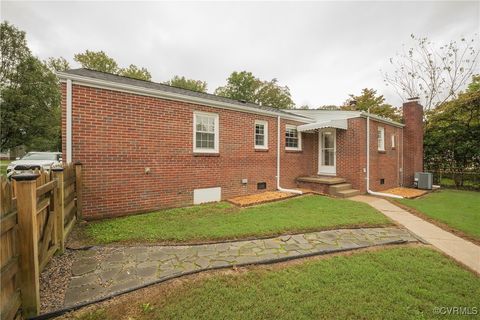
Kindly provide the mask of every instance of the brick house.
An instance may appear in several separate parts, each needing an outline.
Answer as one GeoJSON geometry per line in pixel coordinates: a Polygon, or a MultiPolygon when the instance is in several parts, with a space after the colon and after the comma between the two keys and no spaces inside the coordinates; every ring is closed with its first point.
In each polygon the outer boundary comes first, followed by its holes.
{"type": "Polygon", "coordinates": [[[378,192],[392,187],[412,185],[414,172],[423,170],[423,148],[422,107],[415,99],[403,104],[404,124],[363,112],[320,110],[280,110],[146,81],[132,79],[85,69],[77,69],[58,73],[61,80],[62,98],[62,135],[64,158],[67,162],[82,162],[84,174],[84,217],[92,219],[151,211],[162,208],[183,206],[270,190],[307,188],[340,196],[348,196],[369,191],[378,192]]]}

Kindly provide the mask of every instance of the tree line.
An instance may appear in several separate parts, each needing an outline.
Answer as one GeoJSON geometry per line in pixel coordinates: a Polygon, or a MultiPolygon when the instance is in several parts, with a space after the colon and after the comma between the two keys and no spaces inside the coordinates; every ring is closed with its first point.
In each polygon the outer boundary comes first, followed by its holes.
{"type": "MultiPolygon", "coordinates": [[[[426,38],[411,35],[412,46],[389,59],[390,71],[381,73],[385,84],[393,88],[401,98],[419,97],[425,108],[425,162],[428,167],[459,172],[466,169],[480,171],[480,75],[475,74],[479,54],[474,40],[464,38],[437,46],[426,38]]],[[[1,150],[7,150],[22,145],[31,150],[61,150],[60,105],[60,93],[55,71],[64,71],[71,68],[69,61],[63,57],[52,57],[43,62],[32,54],[27,44],[25,33],[6,21],[0,24],[1,68],[0,73],[1,107],[1,150]]],[[[292,109],[296,107],[288,86],[279,84],[278,79],[264,80],[247,71],[233,71],[226,80],[226,84],[213,90],[216,95],[279,109],[292,109]]],[[[81,67],[146,81],[153,80],[148,69],[131,64],[123,67],[103,51],[88,50],[74,55],[73,59],[81,67]]],[[[350,94],[342,105],[321,106],[317,109],[368,111],[396,121],[402,121],[400,110],[385,102],[385,97],[372,88],[365,88],[358,94],[350,94]]],[[[207,82],[177,75],[163,83],[171,86],[206,93],[208,87],[207,82]]],[[[313,109],[304,104],[300,109],[313,109]]]]}

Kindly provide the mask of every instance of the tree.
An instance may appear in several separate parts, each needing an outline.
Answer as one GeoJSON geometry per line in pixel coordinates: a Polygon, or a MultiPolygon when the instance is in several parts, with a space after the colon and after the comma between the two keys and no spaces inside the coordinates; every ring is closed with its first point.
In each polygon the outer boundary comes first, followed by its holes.
{"type": "Polygon", "coordinates": [[[257,93],[263,83],[251,73],[246,71],[238,72],[234,71],[227,80],[227,85],[216,89],[214,94],[221,96],[230,98],[236,100],[243,100],[247,102],[256,103],[256,99],[257,93]]]}
{"type": "Polygon", "coordinates": [[[124,68],[120,69],[119,74],[120,75],[131,78],[143,80],[147,81],[151,81],[151,75],[149,71],[145,68],[139,68],[135,65],[131,64],[128,68],[124,68]]]}
{"type": "Polygon", "coordinates": [[[51,70],[55,72],[58,71],[65,71],[71,69],[69,63],[65,58],[61,57],[58,58],[50,57],[45,63],[51,70]]]}
{"type": "Polygon", "coordinates": [[[0,46],[1,54],[0,59],[1,63],[0,76],[0,82],[1,86],[8,85],[8,83],[13,78],[16,73],[18,65],[28,57],[32,55],[26,43],[25,32],[19,30],[6,21],[0,24],[0,46]]]}
{"type": "Polygon", "coordinates": [[[401,116],[398,109],[389,104],[385,104],[385,99],[383,95],[377,95],[377,91],[373,89],[366,88],[362,90],[361,95],[357,96],[353,94],[348,95],[350,96],[341,108],[343,110],[362,111],[366,111],[370,110],[371,113],[385,117],[395,121],[401,121],[401,116]]]}
{"type": "MultiPolygon", "coordinates": [[[[1,96],[1,141],[0,150],[7,150],[22,145],[26,145],[27,149],[48,150],[59,150],[60,140],[60,94],[56,76],[49,70],[47,66],[34,56],[27,56],[20,61],[13,72],[9,75],[6,85],[2,85],[1,96]]],[[[1,41],[10,41],[3,37],[1,41]]]]}
{"type": "Polygon", "coordinates": [[[270,81],[263,81],[257,78],[250,72],[243,71],[241,72],[234,72],[228,77],[226,85],[215,90],[215,94],[237,100],[249,102],[280,109],[292,109],[295,105],[291,98],[290,92],[288,86],[280,86],[275,78],[270,81]]]}
{"type": "Polygon", "coordinates": [[[480,89],[478,85],[478,75],[473,77],[473,81],[465,92],[459,93],[457,98],[444,103],[438,107],[435,113],[431,114],[430,118],[426,126],[424,142],[425,158],[425,164],[429,169],[440,170],[444,170],[454,173],[453,177],[456,185],[458,187],[463,185],[463,172],[467,170],[477,171],[480,170],[480,125],[480,89]]]}
{"type": "Polygon", "coordinates": [[[394,58],[390,58],[390,63],[393,69],[392,73],[384,72],[384,80],[386,84],[392,86],[400,97],[405,100],[412,97],[420,97],[427,113],[431,110],[451,99],[455,99],[459,93],[469,81],[475,68],[479,52],[475,47],[475,42],[473,38],[471,39],[462,38],[458,41],[453,41],[438,47],[425,37],[417,37],[412,34],[411,37],[414,43],[407,51],[405,49],[394,58]]]}
{"type": "Polygon", "coordinates": [[[166,84],[175,87],[204,93],[207,92],[207,83],[204,81],[189,79],[175,75],[172,79],[164,83],[166,84]]]}
{"type": "Polygon", "coordinates": [[[119,72],[118,64],[114,59],[110,57],[103,51],[96,51],[98,52],[86,50],[84,53],[78,53],[74,55],[74,60],[82,65],[83,68],[109,73],[116,74],[119,72]]]}

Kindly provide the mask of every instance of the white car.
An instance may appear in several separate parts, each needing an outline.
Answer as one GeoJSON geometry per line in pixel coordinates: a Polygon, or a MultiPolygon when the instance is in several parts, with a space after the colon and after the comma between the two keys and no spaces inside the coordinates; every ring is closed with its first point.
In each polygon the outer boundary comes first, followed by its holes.
{"type": "Polygon", "coordinates": [[[28,172],[33,171],[37,169],[43,169],[49,171],[53,167],[62,167],[62,153],[58,152],[29,152],[22,158],[18,160],[11,162],[7,167],[7,176],[9,179],[12,175],[24,172],[28,172]]]}

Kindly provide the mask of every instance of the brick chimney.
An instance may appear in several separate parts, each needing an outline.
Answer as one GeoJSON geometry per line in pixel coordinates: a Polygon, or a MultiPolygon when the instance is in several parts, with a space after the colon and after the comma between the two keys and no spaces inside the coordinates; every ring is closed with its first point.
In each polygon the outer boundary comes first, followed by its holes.
{"type": "Polygon", "coordinates": [[[404,161],[403,172],[403,178],[404,186],[412,186],[414,181],[414,173],[423,171],[423,112],[423,107],[419,102],[419,98],[411,98],[403,104],[403,118],[405,126],[403,131],[404,133],[403,157],[404,161]]]}

